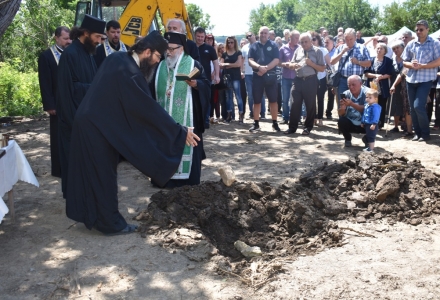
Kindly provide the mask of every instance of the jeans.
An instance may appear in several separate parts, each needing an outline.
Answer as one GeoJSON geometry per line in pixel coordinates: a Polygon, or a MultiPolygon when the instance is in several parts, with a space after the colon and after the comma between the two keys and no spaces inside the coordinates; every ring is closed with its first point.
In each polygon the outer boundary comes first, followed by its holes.
{"type": "Polygon", "coordinates": [[[339,107],[339,103],[341,99],[340,100],[339,94],[341,94],[348,90],[348,85],[347,80],[349,79],[345,77],[341,77],[338,87],[338,91],[336,95],[337,99],[338,109],[339,107]]]}
{"type": "Polygon", "coordinates": [[[407,82],[407,89],[410,107],[410,111],[414,130],[415,134],[419,137],[426,138],[430,138],[430,132],[428,116],[426,111],[426,107],[427,99],[429,93],[432,85],[431,81],[427,82],[419,83],[411,83],[407,82]]]}
{"type": "MultiPolygon", "coordinates": [[[[251,74],[249,75],[245,75],[245,81],[248,101],[248,105],[250,113],[250,115],[253,119],[253,108],[254,102],[252,90],[252,81],[253,75],[251,74]]],[[[261,110],[260,114],[261,116],[265,116],[266,110],[265,106],[264,95],[261,104],[261,110]]]]}
{"type": "Polygon", "coordinates": [[[293,79],[283,78],[282,79],[282,104],[283,120],[287,121],[289,120],[290,112],[290,92],[292,87],[293,81],[293,79]]]}
{"type": "Polygon", "coordinates": [[[233,80],[232,83],[233,86],[232,89],[228,89],[226,90],[227,102],[227,111],[231,113],[234,109],[233,96],[233,91],[235,94],[235,96],[237,100],[237,104],[239,112],[239,113],[243,113],[243,104],[241,96],[240,81],[241,80],[233,80]]]}

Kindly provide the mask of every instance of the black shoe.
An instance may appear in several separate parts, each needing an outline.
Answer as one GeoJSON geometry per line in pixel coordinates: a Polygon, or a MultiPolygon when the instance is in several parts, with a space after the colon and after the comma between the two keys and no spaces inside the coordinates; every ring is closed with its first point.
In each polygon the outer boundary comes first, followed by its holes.
{"type": "Polygon", "coordinates": [[[256,132],[261,130],[259,125],[253,124],[251,128],[250,127],[249,132],[256,132]]]}
{"type": "Polygon", "coordinates": [[[280,132],[281,130],[279,127],[278,123],[274,123],[272,126],[273,131],[280,132]]]}
{"type": "Polygon", "coordinates": [[[398,132],[396,133],[400,132],[399,128],[395,127],[389,131],[392,132],[398,132]]]}
{"type": "Polygon", "coordinates": [[[292,134],[296,132],[296,130],[290,129],[286,129],[288,130],[284,131],[284,134],[289,135],[287,134],[292,134]]]}
{"type": "Polygon", "coordinates": [[[209,123],[205,123],[205,127],[204,125],[205,129],[209,129],[210,127],[209,123]]]}
{"type": "Polygon", "coordinates": [[[332,120],[332,116],[331,115],[327,115],[326,117],[328,120],[332,120]]]}
{"type": "Polygon", "coordinates": [[[310,135],[310,132],[306,127],[301,134],[302,135],[310,135]]]}
{"type": "Polygon", "coordinates": [[[287,120],[283,120],[281,123],[281,124],[286,125],[290,124],[289,123],[289,121],[287,120]]]}

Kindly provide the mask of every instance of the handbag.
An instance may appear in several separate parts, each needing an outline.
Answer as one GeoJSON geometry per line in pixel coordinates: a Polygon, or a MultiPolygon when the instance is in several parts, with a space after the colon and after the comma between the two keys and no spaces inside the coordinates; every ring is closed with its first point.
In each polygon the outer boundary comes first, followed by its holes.
{"type": "Polygon", "coordinates": [[[353,50],[353,48],[347,55],[342,65],[340,64],[337,72],[329,74],[328,78],[327,79],[327,85],[330,87],[338,87],[339,85],[340,80],[342,76],[341,71],[347,61],[350,56],[350,55],[353,50]]]}

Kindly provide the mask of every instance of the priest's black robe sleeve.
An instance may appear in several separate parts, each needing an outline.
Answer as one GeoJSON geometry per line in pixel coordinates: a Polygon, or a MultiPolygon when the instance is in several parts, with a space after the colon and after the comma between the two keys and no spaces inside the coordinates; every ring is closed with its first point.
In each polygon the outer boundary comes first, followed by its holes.
{"type": "Polygon", "coordinates": [[[42,100],[43,106],[43,110],[47,111],[56,109],[55,93],[56,89],[56,71],[57,65],[54,58],[49,56],[51,56],[50,48],[42,53],[39,57],[38,62],[38,72],[40,89],[42,100]]]}

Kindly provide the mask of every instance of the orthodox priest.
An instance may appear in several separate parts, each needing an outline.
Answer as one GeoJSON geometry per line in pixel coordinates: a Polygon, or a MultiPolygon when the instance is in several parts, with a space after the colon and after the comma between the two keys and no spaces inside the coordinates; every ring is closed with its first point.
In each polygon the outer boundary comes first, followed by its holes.
{"type": "MultiPolygon", "coordinates": [[[[210,99],[210,82],[206,77],[202,65],[188,54],[187,48],[186,35],[181,33],[173,32],[168,32],[164,35],[168,42],[168,48],[166,52],[166,58],[160,63],[155,76],[155,83],[154,87],[156,100],[169,114],[178,123],[188,127],[194,127],[194,132],[200,139],[198,147],[192,147],[186,146],[179,167],[172,178],[165,186],[171,188],[186,185],[196,185],[200,183],[201,171],[201,161],[206,158],[203,146],[202,134],[205,129],[204,124],[204,120],[210,99]],[[177,74],[189,74],[195,67],[199,69],[199,74],[190,80],[183,81],[175,79],[177,74]]],[[[153,185],[159,185],[153,179],[152,181],[153,185]]]]}
{"type": "Polygon", "coordinates": [[[59,140],[63,198],[66,198],[67,178],[72,126],[76,111],[85,95],[97,71],[97,67],[92,55],[95,53],[96,47],[100,42],[105,28],[105,22],[99,19],[86,14],[79,28],[75,27],[70,31],[70,37],[73,42],[64,52],[60,59],[58,70],[57,110],[59,130],[59,140]]]}
{"type": "Polygon", "coordinates": [[[198,138],[191,129],[175,122],[169,115],[151,96],[148,84],[161,57],[168,47],[168,43],[156,30],[135,44],[128,53],[118,52],[107,57],[101,66],[92,84],[76,114],[73,126],[66,205],[67,216],[76,221],[84,223],[88,229],[94,228],[107,235],[133,233],[137,226],[127,223],[118,210],[117,166],[120,154],[135,167],[151,178],[161,186],[165,185],[179,166],[185,144],[197,148],[198,138]]]}
{"type": "Polygon", "coordinates": [[[51,175],[57,177],[61,177],[61,169],[59,156],[58,137],[58,120],[56,112],[56,101],[57,79],[57,69],[60,58],[65,48],[71,44],[71,40],[69,35],[70,29],[64,26],[58,26],[55,31],[55,44],[40,54],[38,61],[38,71],[40,91],[43,104],[43,109],[49,114],[50,120],[50,142],[51,164],[51,175]]]}
{"type": "Polygon", "coordinates": [[[106,57],[113,53],[118,51],[127,52],[128,47],[120,40],[121,32],[121,28],[120,23],[114,20],[110,20],[106,25],[106,33],[107,37],[101,45],[96,49],[96,55],[94,56],[98,69],[106,57]]]}

